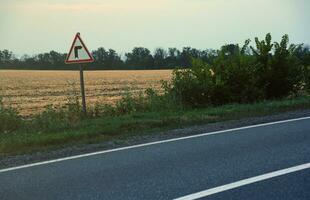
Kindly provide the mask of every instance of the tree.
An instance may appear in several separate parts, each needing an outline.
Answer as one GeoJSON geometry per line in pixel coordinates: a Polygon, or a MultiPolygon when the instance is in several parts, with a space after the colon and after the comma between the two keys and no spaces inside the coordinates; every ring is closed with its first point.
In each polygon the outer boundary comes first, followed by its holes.
{"type": "Polygon", "coordinates": [[[228,56],[232,56],[236,55],[240,53],[240,49],[238,44],[228,44],[221,47],[222,53],[223,51],[225,55],[228,56]]]}
{"type": "Polygon", "coordinates": [[[140,68],[153,68],[154,64],[154,60],[152,55],[151,55],[149,50],[147,48],[139,47],[135,47],[132,51],[131,53],[127,53],[125,54],[126,58],[126,63],[129,67],[140,68]]]}
{"type": "Polygon", "coordinates": [[[154,57],[154,66],[160,68],[161,68],[165,67],[166,63],[166,60],[165,60],[167,56],[167,54],[165,50],[161,48],[157,48],[156,50],[155,48],[154,57]]]}
{"type": "Polygon", "coordinates": [[[112,49],[106,50],[102,47],[101,47],[96,50],[92,52],[92,54],[95,60],[95,65],[100,69],[112,69],[116,68],[121,67],[123,66],[123,62],[120,57],[116,52],[116,51],[112,49]]]}
{"type": "Polygon", "coordinates": [[[51,64],[50,54],[48,53],[41,53],[43,54],[38,54],[36,58],[37,58],[37,64],[44,67],[48,67],[51,66],[52,62],[51,64]]]}
{"type": "Polygon", "coordinates": [[[168,50],[168,54],[166,58],[166,65],[169,67],[176,67],[180,65],[178,61],[178,60],[180,56],[180,51],[178,49],[174,48],[169,48],[168,50]]]}
{"type": "Polygon", "coordinates": [[[62,65],[63,65],[63,63],[66,57],[65,54],[62,54],[55,51],[50,51],[49,54],[49,63],[53,66],[58,67],[62,65]]]}
{"type": "Polygon", "coordinates": [[[108,52],[102,47],[101,47],[96,50],[92,52],[92,54],[95,60],[95,64],[103,66],[107,63],[104,62],[106,61],[108,56],[108,52]]]}
{"type": "Polygon", "coordinates": [[[2,64],[4,60],[4,57],[2,51],[0,49],[0,64],[2,64]]]}
{"type": "Polygon", "coordinates": [[[295,56],[301,61],[302,65],[306,66],[310,66],[310,46],[308,45],[301,44],[303,45],[298,45],[294,53],[295,56]]]}
{"type": "Polygon", "coordinates": [[[109,49],[107,54],[106,67],[111,68],[121,67],[123,64],[123,62],[120,57],[116,52],[115,50],[111,49],[109,49]]]}
{"type": "Polygon", "coordinates": [[[7,64],[8,64],[12,61],[13,57],[13,53],[10,51],[6,49],[2,51],[1,54],[1,58],[0,58],[2,63],[7,64]]]}

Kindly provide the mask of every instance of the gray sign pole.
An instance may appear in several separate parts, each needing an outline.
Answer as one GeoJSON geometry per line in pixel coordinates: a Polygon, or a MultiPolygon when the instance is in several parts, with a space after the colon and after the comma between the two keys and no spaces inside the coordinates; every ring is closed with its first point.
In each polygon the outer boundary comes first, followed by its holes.
{"type": "Polygon", "coordinates": [[[87,112],[86,109],[86,100],[85,95],[84,80],[83,70],[83,66],[84,65],[80,64],[80,84],[81,88],[82,104],[83,113],[85,116],[87,112]]]}

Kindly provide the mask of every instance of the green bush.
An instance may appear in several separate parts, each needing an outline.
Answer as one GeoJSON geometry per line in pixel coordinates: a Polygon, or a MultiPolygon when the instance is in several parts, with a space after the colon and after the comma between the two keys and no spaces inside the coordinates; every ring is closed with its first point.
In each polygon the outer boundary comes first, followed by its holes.
{"type": "Polygon", "coordinates": [[[57,110],[50,105],[46,107],[46,108],[43,112],[35,116],[34,117],[29,123],[30,123],[33,130],[41,131],[44,132],[52,130],[55,131],[68,127],[67,120],[63,119],[65,118],[65,112],[64,114],[63,110],[57,110]]]}
{"type": "Polygon", "coordinates": [[[309,75],[303,75],[303,69],[308,73],[308,69],[303,68],[301,63],[296,54],[299,45],[288,45],[289,40],[287,35],[283,36],[281,42],[272,44],[271,39],[271,35],[267,34],[265,40],[260,41],[255,37],[256,47],[248,47],[250,40],[247,40],[242,48],[237,45],[232,44],[223,46],[217,53],[218,54],[212,66],[198,59],[193,59],[191,68],[183,70],[174,70],[172,79],[170,83],[166,83],[164,88],[167,94],[174,97],[173,99],[182,104],[195,107],[213,105],[221,105],[229,103],[248,103],[263,100],[281,98],[298,92],[302,87],[304,81],[308,87],[309,83],[309,75]]]}
{"type": "Polygon", "coordinates": [[[169,96],[164,94],[164,95],[159,94],[158,92],[151,88],[147,88],[142,94],[142,92],[135,96],[129,93],[127,93],[117,102],[115,106],[105,106],[106,110],[104,112],[116,115],[122,115],[131,113],[136,112],[153,112],[165,110],[171,110],[179,108],[175,103],[169,96]]]}
{"type": "Polygon", "coordinates": [[[0,97],[0,133],[9,133],[14,131],[22,127],[23,125],[23,121],[21,117],[19,116],[17,111],[11,107],[8,107],[3,104],[3,100],[1,96],[0,97]]]}
{"type": "Polygon", "coordinates": [[[275,42],[274,44],[271,44],[271,35],[267,33],[265,40],[259,41],[258,38],[255,38],[256,46],[256,50],[252,46],[251,48],[253,52],[256,59],[257,64],[256,73],[259,80],[258,85],[260,88],[264,89],[266,99],[272,99],[284,97],[292,93],[296,93],[300,89],[302,81],[302,66],[300,62],[295,53],[298,48],[298,45],[292,45],[288,46],[289,40],[288,35],[284,35],[280,43],[275,42]]]}
{"type": "Polygon", "coordinates": [[[303,70],[304,80],[304,86],[307,91],[310,92],[310,65],[308,66],[304,66],[303,70]]]}
{"type": "Polygon", "coordinates": [[[241,50],[238,45],[234,45],[234,51],[232,52],[227,50],[227,46],[232,46],[230,45],[226,45],[221,48],[221,51],[218,52],[218,56],[214,63],[216,83],[218,85],[215,89],[212,94],[212,104],[219,105],[229,103],[244,103],[257,101],[264,98],[264,93],[261,88],[257,84],[258,78],[256,75],[256,65],[255,61],[252,56],[248,52],[248,46],[251,40],[246,40],[241,50]],[[220,92],[217,90],[221,90],[220,92]]]}
{"type": "Polygon", "coordinates": [[[45,111],[37,115],[29,122],[32,129],[39,131],[37,132],[46,131],[54,131],[63,130],[68,128],[72,128],[78,125],[81,120],[82,120],[83,116],[81,112],[73,112],[69,106],[64,107],[60,108],[53,108],[52,106],[48,106],[45,111]]]}
{"type": "Polygon", "coordinates": [[[164,82],[164,88],[167,96],[168,95],[178,102],[180,102],[185,105],[195,106],[202,105],[206,105],[210,103],[212,98],[210,94],[211,94],[215,87],[217,86],[215,78],[212,76],[211,67],[207,64],[202,61],[197,59],[193,59],[192,64],[192,69],[184,69],[174,70],[173,73],[172,79],[170,84],[164,82]]]}
{"type": "Polygon", "coordinates": [[[197,59],[192,59],[192,68],[183,70],[174,70],[172,80],[168,87],[165,87],[167,93],[173,95],[177,101],[179,101],[186,105],[194,106],[195,107],[213,105],[221,105],[226,103],[239,102],[237,103],[246,102],[252,102],[262,98],[262,91],[256,86],[255,67],[253,58],[245,53],[245,52],[249,43],[248,39],[241,50],[238,45],[229,45],[223,46],[214,62],[214,66],[211,66],[201,60],[197,59]]]}
{"type": "Polygon", "coordinates": [[[46,107],[45,111],[33,117],[33,118],[29,123],[33,130],[37,130],[38,132],[57,131],[66,129],[71,128],[77,126],[82,119],[87,116],[83,116],[81,105],[79,101],[78,91],[74,88],[69,93],[67,99],[67,104],[62,107],[54,107],[50,105],[46,107]]]}

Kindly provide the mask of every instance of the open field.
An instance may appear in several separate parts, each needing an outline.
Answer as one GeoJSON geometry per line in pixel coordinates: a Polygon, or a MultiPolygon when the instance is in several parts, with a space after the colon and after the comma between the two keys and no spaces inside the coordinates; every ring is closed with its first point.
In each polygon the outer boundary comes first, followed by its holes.
{"type": "MultiPolygon", "coordinates": [[[[11,70],[0,70],[0,95],[4,97],[5,104],[9,104],[18,109],[19,112],[23,115],[29,115],[40,112],[48,105],[53,105],[57,106],[65,104],[68,95],[73,92],[79,92],[79,71],[43,71],[11,70]]],[[[169,79],[171,75],[171,70],[132,70],[130,71],[85,71],[84,74],[86,95],[88,106],[97,102],[104,103],[113,103],[122,96],[121,95],[127,92],[136,93],[150,87],[156,89],[160,89],[160,81],[169,79]]]]}

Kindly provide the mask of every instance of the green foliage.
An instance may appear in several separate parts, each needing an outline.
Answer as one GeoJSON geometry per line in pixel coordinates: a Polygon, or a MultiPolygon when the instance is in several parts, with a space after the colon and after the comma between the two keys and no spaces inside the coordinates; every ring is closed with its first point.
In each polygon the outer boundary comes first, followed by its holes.
{"type": "Polygon", "coordinates": [[[74,128],[83,118],[84,117],[81,111],[81,106],[79,102],[78,101],[74,102],[70,102],[68,99],[68,103],[64,106],[60,108],[54,107],[50,105],[46,107],[45,111],[33,117],[33,119],[29,122],[32,129],[38,131],[36,132],[41,132],[56,131],[65,130],[69,128],[74,128]]]}
{"type": "Polygon", "coordinates": [[[70,120],[69,120],[68,116],[73,117],[69,115],[68,115],[63,108],[61,109],[54,108],[51,106],[47,106],[45,111],[37,115],[31,120],[30,125],[32,129],[37,131],[38,132],[44,132],[55,131],[64,130],[71,126],[70,120]]]}
{"type": "Polygon", "coordinates": [[[221,90],[221,92],[215,91],[212,95],[212,104],[239,103],[253,102],[262,99],[263,93],[260,88],[256,85],[257,79],[255,68],[255,63],[253,57],[248,54],[248,46],[251,40],[246,40],[245,43],[241,49],[236,44],[233,52],[227,52],[224,47],[219,53],[219,55],[215,61],[214,65],[215,71],[216,85],[219,85],[220,87],[217,86],[215,90],[221,90]]]}
{"type": "Polygon", "coordinates": [[[218,57],[215,59],[213,67],[199,59],[192,59],[192,68],[183,70],[174,70],[171,84],[167,87],[165,87],[167,93],[172,94],[176,97],[175,99],[186,105],[197,107],[198,106],[219,105],[234,102],[252,102],[256,100],[260,97],[262,92],[255,86],[256,80],[254,74],[253,60],[250,56],[246,55],[247,47],[249,43],[249,39],[241,49],[241,51],[238,45],[227,45],[222,47],[221,51],[218,52],[218,57]]]}
{"type": "Polygon", "coordinates": [[[300,89],[302,80],[302,67],[298,59],[295,55],[295,52],[298,46],[293,44],[288,47],[289,40],[288,35],[284,35],[280,43],[276,42],[273,44],[271,44],[271,35],[267,33],[265,40],[259,41],[258,38],[255,39],[256,43],[256,51],[252,46],[251,48],[254,53],[256,60],[256,72],[258,76],[258,86],[264,89],[266,99],[280,98],[288,95],[291,93],[296,93],[300,89]]]}
{"type": "Polygon", "coordinates": [[[148,66],[149,67],[153,67],[154,63],[153,57],[150,52],[147,48],[139,47],[135,47],[132,51],[131,53],[126,53],[126,64],[130,67],[144,67],[148,66]]]}
{"type": "Polygon", "coordinates": [[[162,95],[160,94],[156,91],[150,88],[147,88],[143,94],[142,92],[137,95],[133,95],[127,92],[116,104],[115,106],[104,105],[101,109],[100,108],[101,112],[109,115],[116,116],[128,114],[138,112],[154,112],[164,110],[173,110],[179,108],[175,103],[176,102],[172,101],[168,95],[162,95]]]}
{"type": "Polygon", "coordinates": [[[121,67],[122,67],[124,63],[123,62],[120,57],[116,52],[116,51],[112,49],[106,50],[102,47],[101,47],[96,50],[92,52],[92,54],[95,60],[95,65],[98,65],[102,67],[104,66],[106,68],[112,68],[116,66],[121,67]]]}
{"type": "Polygon", "coordinates": [[[310,94],[310,65],[309,66],[305,66],[303,67],[303,71],[304,81],[305,79],[304,84],[305,88],[310,94]]]}
{"type": "Polygon", "coordinates": [[[170,85],[166,82],[163,87],[165,89],[166,95],[170,95],[176,101],[186,105],[190,105],[197,106],[203,104],[207,105],[210,101],[211,96],[209,95],[214,89],[216,80],[212,77],[212,73],[211,68],[209,65],[198,59],[193,59],[192,65],[194,66],[190,69],[184,69],[174,70],[172,78],[170,85]]]}
{"type": "Polygon", "coordinates": [[[79,101],[79,94],[73,83],[69,83],[71,87],[71,91],[70,89],[69,92],[66,105],[60,108],[54,107],[51,105],[47,106],[45,111],[33,117],[33,118],[29,123],[33,130],[35,130],[38,132],[42,132],[55,131],[64,130],[70,128],[74,128],[84,117],[82,113],[81,105],[79,101]]]}
{"type": "Polygon", "coordinates": [[[272,43],[271,35],[267,34],[264,40],[261,41],[255,37],[256,48],[249,46],[250,40],[246,40],[244,46],[240,49],[238,45],[231,44],[223,46],[217,53],[217,57],[215,58],[212,66],[204,62],[200,59],[192,59],[192,67],[184,70],[174,70],[172,79],[170,84],[166,84],[166,93],[174,96],[177,101],[183,104],[196,107],[200,106],[219,105],[230,103],[245,103],[268,99],[282,98],[296,93],[301,89],[303,84],[309,85],[309,81],[308,68],[302,66],[300,60],[296,55],[296,51],[300,48],[299,45],[288,45],[289,40],[287,35],[284,35],[280,43],[272,43]],[[251,54],[250,49],[252,50],[253,54],[251,54]]]}
{"type": "Polygon", "coordinates": [[[15,131],[23,126],[23,121],[21,117],[20,117],[15,109],[11,107],[4,106],[3,99],[0,95],[0,133],[7,133],[15,131]]]}

